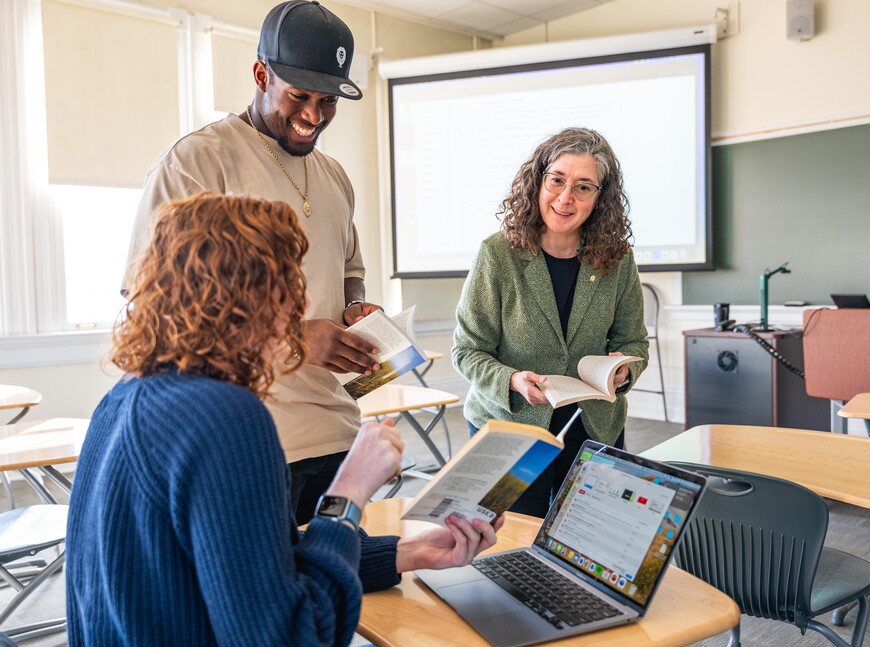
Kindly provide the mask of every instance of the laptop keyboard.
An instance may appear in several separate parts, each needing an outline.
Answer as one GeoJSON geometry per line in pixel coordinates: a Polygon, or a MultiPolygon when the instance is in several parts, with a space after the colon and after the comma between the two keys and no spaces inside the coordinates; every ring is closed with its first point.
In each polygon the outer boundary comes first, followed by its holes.
{"type": "Polygon", "coordinates": [[[620,611],[525,552],[516,552],[477,559],[471,564],[505,590],[557,628],[572,627],[619,615],[620,611]]]}

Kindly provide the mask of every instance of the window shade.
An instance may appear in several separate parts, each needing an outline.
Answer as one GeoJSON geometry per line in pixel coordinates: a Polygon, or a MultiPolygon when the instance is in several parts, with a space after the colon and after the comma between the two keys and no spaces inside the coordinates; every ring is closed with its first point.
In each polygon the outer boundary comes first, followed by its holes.
{"type": "Polygon", "coordinates": [[[141,186],[146,171],[156,156],[179,136],[178,47],[178,26],[165,19],[134,16],[44,0],[42,8],[45,66],[49,183],[137,188],[141,186]]]}

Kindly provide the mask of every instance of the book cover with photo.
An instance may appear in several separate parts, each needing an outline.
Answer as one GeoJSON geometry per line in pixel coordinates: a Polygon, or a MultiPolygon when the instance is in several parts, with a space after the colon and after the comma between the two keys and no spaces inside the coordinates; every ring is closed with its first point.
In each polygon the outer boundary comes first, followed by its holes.
{"type": "Polygon", "coordinates": [[[444,526],[444,519],[452,514],[468,519],[476,518],[491,522],[507,510],[556,457],[563,448],[563,442],[547,430],[536,426],[503,421],[489,420],[453,457],[403,510],[402,518],[433,522],[444,526]]]}
{"type": "Polygon", "coordinates": [[[426,361],[425,352],[416,341],[413,331],[413,318],[416,305],[391,318],[379,310],[372,313],[347,328],[347,330],[375,346],[379,352],[376,358],[380,365],[379,369],[367,375],[358,373],[334,374],[343,385],[346,391],[356,400],[417,367],[426,361]]]}

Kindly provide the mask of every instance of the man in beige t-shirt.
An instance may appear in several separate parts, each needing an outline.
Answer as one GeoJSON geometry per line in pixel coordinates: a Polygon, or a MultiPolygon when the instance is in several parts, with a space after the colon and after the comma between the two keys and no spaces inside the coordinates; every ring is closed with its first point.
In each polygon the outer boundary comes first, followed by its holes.
{"type": "Polygon", "coordinates": [[[268,401],[291,470],[293,503],[299,525],[309,521],[319,496],[326,490],[360,427],[359,408],[330,372],[364,372],[378,367],[370,355],[377,349],[343,329],[352,322],[380,307],[365,301],[364,269],[353,219],[354,198],[351,184],[340,164],[314,148],[318,136],[334,118],[339,97],[361,99],[361,91],[347,78],[353,53],[353,38],[345,23],[318,3],[294,1],[275,6],[264,22],[253,72],[256,88],[251,106],[181,138],[161,155],[148,170],[132,237],[124,288],[132,285],[138,255],[148,244],[153,217],[162,204],[207,190],[285,201],[295,209],[311,245],[302,265],[312,301],[304,335],[310,350],[309,362],[295,373],[278,380],[268,401]]]}

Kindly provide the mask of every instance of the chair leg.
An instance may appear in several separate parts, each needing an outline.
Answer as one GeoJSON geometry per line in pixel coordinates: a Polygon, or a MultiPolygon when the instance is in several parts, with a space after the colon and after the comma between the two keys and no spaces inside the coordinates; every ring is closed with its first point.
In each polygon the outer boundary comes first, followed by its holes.
{"type": "Polygon", "coordinates": [[[393,484],[384,496],[383,498],[386,499],[393,498],[402,486],[403,484],[403,476],[400,472],[393,480],[393,484]]]}
{"type": "Polygon", "coordinates": [[[830,409],[831,433],[847,434],[848,419],[839,416],[838,411],[845,405],[845,401],[830,399],[830,409]]]}
{"type": "Polygon", "coordinates": [[[9,505],[10,510],[15,508],[15,504],[14,493],[11,484],[6,476],[5,472],[0,472],[0,480],[2,480],[2,484],[6,494],[9,505]]]}
{"type": "Polygon", "coordinates": [[[660,380],[660,384],[665,422],[669,422],[666,399],[665,388],[663,377],[663,372],[659,342],[657,332],[654,341],[655,341],[657,362],[660,380]]]}
{"type": "Polygon", "coordinates": [[[63,618],[58,618],[48,621],[18,627],[4,630],[7,635],[17,641],[21,641],[52,634],[67,631],[67,622],[65,617],[63,618]]]}
{"type": "Polygon", "coordinates": [[[870,616],[870,606],[867,597],[863,597],[858,600],[858,612],[855,621],[852,638],[852,647],[862,647],[866,630],[870,616]]]}
{"type": "Polygon", "coordinates": [[[850,647],[849,644],[838,635],[829,627],[815,620],[810,620],[808,623],[807,628],[821,634],[837,647],[850,647]]]}
{"type": "Polygon", "coordinates": [[[58,502],[45,486],[40,478],[33,474],[27,467],[23,469],[19,470],[19,472],[31,486],[45,503],[50,504],[57,504],[58,502]]]}
{"type": "Polygon", "coordinates": [[[740,622],[738,619],[738,623],[730,630],[728,647],[740,647],[740,622]]]}
{"type": "MultiPolygon", "coordinates": [[[[21,585],[17,586],[13,585],[18,591],[18,592],[0,614],[0,626],[4,622],[25,599],[40,585],[63,565],[65,558],[65,550],[60,555],[45,568],[40,575],[31,580],[27,585],[21,585]]],[[[11,584],[13,580],[18,582],[5,567],[0,566],[0,575],[11,584]]]]}
{"type": "Polygon", "coordinates": [[[844,626],[846,617],[850,610],[856,606],[857,602],[854,601],[834,610],[831,615],[831,623],[835,626],[844,626]]]}

